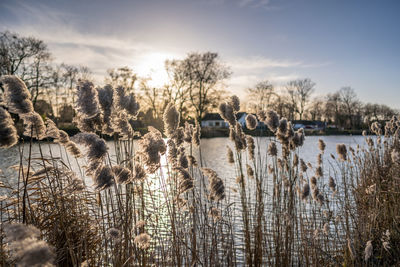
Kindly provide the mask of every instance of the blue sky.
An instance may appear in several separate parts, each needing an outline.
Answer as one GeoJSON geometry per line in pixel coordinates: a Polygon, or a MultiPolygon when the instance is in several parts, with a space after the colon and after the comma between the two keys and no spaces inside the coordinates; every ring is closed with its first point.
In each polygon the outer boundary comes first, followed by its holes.
{"type": "Polygon", "coordinates": [[[12,30],[24,35],[32,35],[44,40],[52,51],[56,62],[86,65],[92,69],[98,82],[102,82],[107,69],[128,65],[143,76],[154,76],[154,84],[161,84],[166,78],[163,68],[163,60],[174,58],[184,58],[187,53],[211,51],[218,52],[225,63],[230,66],[233,73],[232,78],[226,83],[229,91],[244,96],[245,89],[267,78],[279,88],[289,80],[299,78],[310,78],[316,82],[316,96],[336,91],[343,86],[352,86],[362,101],[387,104],[400,109],[400,50],[400,1],[392,0],[214,0],[164,0],[120,1],[92,0],[71,1],[49,0],[24,1],[20,0],[1,0],[0,5],[0,30],[12,30]]]}

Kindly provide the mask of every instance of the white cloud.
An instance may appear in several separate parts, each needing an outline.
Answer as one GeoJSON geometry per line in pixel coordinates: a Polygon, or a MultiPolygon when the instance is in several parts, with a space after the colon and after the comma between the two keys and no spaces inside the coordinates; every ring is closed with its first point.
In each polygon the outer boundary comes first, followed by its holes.
{"type": "Polygon", "coordinates": [[[228,65],[232,67],[233,69],[248,70],[260,69],[271,68],[285,68],[292,67],[301,66],[302,62],[299,61],[281,60],[272,59],[260,56],[252,56],[254,57],[240,58],[235,58],[229,61],[228,60],[228,65]]]}

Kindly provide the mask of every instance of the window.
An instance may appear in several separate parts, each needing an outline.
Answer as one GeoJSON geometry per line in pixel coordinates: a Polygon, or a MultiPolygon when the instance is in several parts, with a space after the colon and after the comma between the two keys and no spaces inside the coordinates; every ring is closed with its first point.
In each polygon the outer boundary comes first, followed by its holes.
{"type": "Polygon", "coordinates": [[[220,126],[220,122],[215,122],[215,126],[220,126]]]}

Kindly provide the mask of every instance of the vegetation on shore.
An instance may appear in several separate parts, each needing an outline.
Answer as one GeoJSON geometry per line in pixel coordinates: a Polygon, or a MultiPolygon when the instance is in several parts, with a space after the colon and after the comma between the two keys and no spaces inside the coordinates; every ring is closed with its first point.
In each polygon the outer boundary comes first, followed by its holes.
{"type": "Polygon", "coordinates": [[[213,170],[204,165],[201,152],[200,127],[198,123],[180,125],[180,113],[172,102],[167,105],[163,114],[165,141],[160,130],[150,127],[137,143],[133,141],[138,134],[129,122],[137,118],[139,106],[135,96],[123,87],[116,88],[111,86],[97,89],[89,81],[81,81],[76,92],[77,103],[75,120],[81,132],[71,137],[48,119],[44,120],[34,111],[28,90],[22,80],[14,76],[1,76],[5,91],[0,109],[0,124],[6,129],[0,137],[1,148],[17,146],[21,162],[16,167],[16,180],[2,175],[1,185],[0,213],[1,217],[0,262],[2,266],[132,266],[241,266],[341,265],[350,266],[384,266],[400,264],[399,202],[400,122],[395,116],[383,127],[377,123],[371,125],[372,136],[365,136],[367,146],[355,148],[337,144],[337,155],[325,155],[325,143],[320,140],[317,166],[304,162],[299,152],[306,136],[303,130],[294,131],[290,122],[272,110],[262,110],[246,120],[248,129],[254,129],[257,121],[263,121],[274,134],[270,139],[267,153],[262,155],[260,147],[266,144],[244,132],[235,115],[240,109],[240,100],[234,96],[219,105],[219,113],[230,125],[226,163],[232,164],[236,174],[236,186],[232,188],[213,170]],[[25,128],[24,135],[32,137],[28,144],[17,143],[16,132],[10,112],[24,121],[25,128]],[[46,138],[54,139],[61,156],[55,157],[50,146],[48,155],[42,153],[46,138]],[[113,136],[115,150],[111,152],[103,138],[105,134],[113,136]],[[32,154],[32,138],[38,139],[39,154],[32,154]],[[86,184],[86,177],[91,177],[91,185],[86,184]],[[72,162],[79,168],[72,168],[72,162]]]}

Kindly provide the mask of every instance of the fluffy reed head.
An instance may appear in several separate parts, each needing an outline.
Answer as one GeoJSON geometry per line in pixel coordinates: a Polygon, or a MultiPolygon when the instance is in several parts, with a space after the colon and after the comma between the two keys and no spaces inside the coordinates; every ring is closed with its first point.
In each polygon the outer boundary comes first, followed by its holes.
{"type": "Polygon", "coordinates": [[[121,231],[115,228],[109,228],[107,232],[107,236],[113,240],[113,241],[118,243],[119,242],[121,241],[122,236],[121,231]]]}
{"type": "Polygon", "coordinates": [[[326,147],[326,146],[325,142],[321,139],[319,139],[318,142],[318,146],[321,152],[324,152],[326,147]]]}
{"type": "Polygon", "coordinates": [[[219,201],[225,198],[225,187],[223,182],[221,178],[218,177],[217,173],[213,170],[209,168],[202,168],[202,170],[203,174],[209,178],[209,191],[210,193],[209,198],[214,201],[219,201]]]}
{"type": "Polygon", "coordinates": [[[178,183],[178,189],[180,194],[185,192],[193,188],[194,186],[193,180],[189,173],[183,168],[182,167],[178,167],[174,169],[177,171],[178,175],[179,182],[178,183]]]}
{"type": "Polygon", "coordinates": [[[275,142],[270,142],[268,146],[268,154],[271,156],[277,156],[278,152],[277,147],[275,142]]]}
{"type": "Polygon", "coordinates": [[[34,112],[30,113],[20,114],[20,117],[23,119],[24,123],[24,133],[22,133],[26,136],[30,136],[34,138],[36,138],[40,140],[46,137],[46,128],[44,122],[42,118],[38,113],[34,112]]]}
{"type": "Polygon", "coordinates": [[[76,144],[77,143],[71,142],[73,141],[68,141],[68,142],[63,144],[66,150],[72,155],[77,158],[81,157],[82,155],[81,151],[80,150],[76,144]]]}
{"type": "Polygon", "coordinates": [[[336,149],[338,155],[340,160],[345,161],[347,160],[347,148],[345,144],[337,144],[336,149]]]}
{"type": "Polygon", "coordinates": [[[233,127],[236,125],[236,118],[234,108],[228,103],[221,103],[219,106],[219,113],[224,120],[229,123],[230,126],[233,127]]]}
{"type": "Polygon", "coordinates": [[[15,127],[12,119],[10,115],[5,109],[0,106],[0,148],[8,148],[14,145],[18,142],[18,138],[17,131],[15,127]]]}
{"type": "Polygon", "coordinates": [[[194,133],[193,125],[188,123],[189,122],[185,122],[184,133],[184,135],[183,140],[188,143],[192,143],[193,131],[194,133]]]}
{"type": "Polygon", "coordinates": [[[372,132],[379,136],[380,135],[382,135],[382,125],[380,123],[376,122],[372,123],[370,128],[372,132]]]}
{"type": "Polygon", "coordinates": [[[22,80],[15,76],[11,75],[5,75],[0,78],[0,82],[4,90],[4,101],[6,105],[11,113],[20,114],[30,113],[34,111],[33,105],[31,100],[31,95],[28,90],[25,84],[22,80]]]}
{"type": "Polygon", "coordinates": [[[5,234],[6,238],[5,241],[8,242],[21,241],[28,238],[32,238],[37,239],[40,235],[40,231],[35,227],[31,225],[27,225],[18,223],[14,223],[12,224],[5,224],[4,227],[5,234]]]}
{"type": "Polygon", "coordinates": [[[255,158],[255,144],[254,140],[252,136],[247,135],[246,137],[246,141],[249,155],[250,160],[254,160],[255,158]]]}
{"type": "Polygon", "coordinates": [[[196,146],[200,146],[201,129],[200,125],[196,119],[195,126],[192,137],[192,143],[196,146]]]}
{"type": "Polygon", "coordinates": [[[60,131],[57,127],[55,123],[50,119],[46,118],[45,125],[46,123],[46,137],[51,138],[57,139],[56,140],[60,138],[60,131]]]}
{"type": "Polygon", "coordinates": [[[106,85],[105,87],[97,89],[99,102],[101,111],[102,113],[103,124],[102,131],[107,134],[111,135],[113,133],[111,115],[112,115],[113,105],[113,89],[111,85],[106,85]]]}
{"type": "Polygon", "coordinates": [[[151,238],[150,237],[147,233],[142,233],[138,235],[137,235],[134,240],[135,245],[140,249],[144,249],[143,250],[147,249],[150,245],[151,238]]]}
{"type": "Polygon", "coordinates": [[[259,110],[257,113],[257,117],[259,121],[264,122],[265,122],[265,121],[267,117],[266,112],[263,110],[259,110]]]}
{"type": "Polygon", "coordinates": [[[233,164],[234,164],[234,155],[232,150],[228,145],[227,147],[227,153],[228,163],[233,164]]]}
{"type": "Polygon", "coordinates": [[[163,116],[163,120],[165,129],[165,133],[167,137],[172,137],[176,131],[179,126],[180,118],[179,112],[177,111],[175,106],[173,103],[169,103],[165,109],[163,116]]]}
{"type": "Polygon", "coordinates": [[[138,152],[147,168],[150,173],[154,173],[160,166],[160,156],[166,153],[166,146],[162,137],[162,135],[156,128],[149,126],[149,132],[143,136],[143,137],[139,142],[139,148],[138,152]]]}
{"type": "Polygon", "coordinates": [[[331,176],[329,179],[329,185],[330,189],[334,192],[336,191],[336,184],[333,178],[331,176]]]}
{"type": "Polygon", "coordinates": [[[131,93],[132,94],[127,94],[126,90],[123,86],[118,86],[114,91],[114,98],[113,98],[115,110],[125,111],[127,114],[129,118],[136,118],[140,109],[140,106],[136,99],[135,95],[131,93]]]}
{"type": "Polygon", "coordinates": [[[253,130],[256,129],[258,123],[256,117],[254,115],[250,114],[249,113],[246,117],[246,126],[249,130],[253,130]]]}
{"type": "Polygon", "coordinates": [[[110,187],[114,184],[114,174],[109,166],[105,165],[101,165],[101,166],[97,168],[93,176],[92,176],[94,184],[95,190],[100,191],[106,189],[110,187]]]}
{"type": "Polygon", "coordinates": [[[76,143],[85,145],[87,147],[87,151],[86,155],[89,161],[93,161],[97,162],[101,161],[106,157],[108,148],[105,141],[95,134],[93,133],[78,133],[72,138],[76,143]]]}
{"type": "Polygon", "coordinates": [[[119,133],[122,135],[122,139],[128,139],[133,138],[136,134],[131,125],[129,119],[128,115],[124,112],[120,112],[120,113],[114,115],[112,119],[112,126],[113,130],[117,133],[119,133]]]}
{"type": "Polygon", "coordinates": [[[78,82],[77,89],[77,98],[75,107],[77,111],[78,112],[82,114],[82,118],[91,118],[99,114],[100,112],[99,106],[98,93],[96,89],[94,87],[93,83],[87,80],[81,80],[78,82]]]}
{"type": "Polygon", "coordinates": [[[38,229],[32,226],[16,223],[12,224],[6,224],[4,227],[5,234],[6,236],[6,240],[9,244],[9,248],[13,253],[13,257],[17,266],[30,266],[34,267],[47,266],[55,266],[54,264],[55,256],[54,249],[48,245],[45,241],[38,240],[40,233],[38,229]]]}
{"type": "Polygon", "coordinates": [[[323,177],[323,171],[321,166],[318,166],[315,171],[315,175],[320,178],[321,177],[323,177]]]}
{"type": "Polygon", "coordinates": [[[143,181],[146,177],[146,173],[144,169],[141,165],[137,164],[136,164],[134,168],[133,181],[143,181]]]}
{"type": "Polygon", "coordinates": [[[308,183],[304,184],[304,185],[301,192],[301,196],[302,200],[306,200],[307,198],[310,194],[310,187],[308,183]]]}
{"type": "Polygon", "coordinates": [[[185,169],[187,169],[189,165],[189,163],[183,147],[181,147],[179,154],[178,160],[179,166],[185,169]]]}
{"type": "Polygon", "coordinates": [[[232,107],[235,112],[239,112],[240,108],[240,102],[239,98],[235,95],[234,95],[230,97],[229,103],[232,107]]]}
{"type": "Polygon", "coordinates": [[[248,164],[246,164],[246,168],[248,177],[252,179],[254,178],[254,171],[252,167],[248,164]]]}
{"type": "Polygon", "coordinates": [[[132,174],[130,170],[129,169],[119,165],[116,165],[112,167],[112,171],[114,174],[116,183],[121,184],[125,184],[131,181],[132,179],[132,174]]]}
{"type": "MultiPolygon", "coordinates": [[[[264,122],[271,131],[274,132],[277,130],[278,126],[280,126],[280,122],[278,114],[273,110],[268,110],[266,114],[266,118],[264,122]]],[[[283,130],[286,130],[286,126],[284,127],[285,129],[283,130]]],[[[284,126],[283,124],[282,127],[284,126]]]]}

